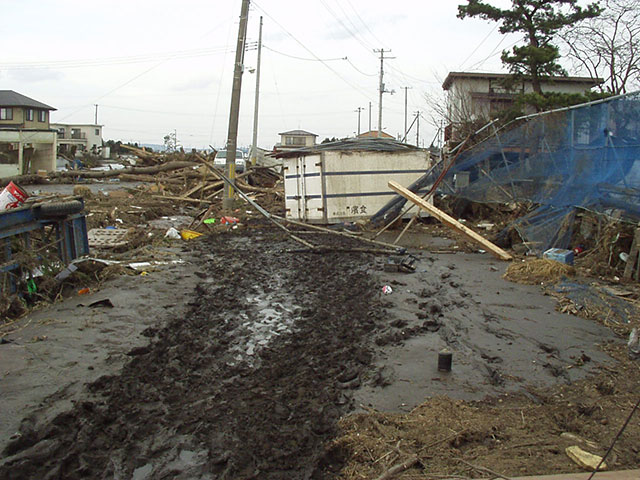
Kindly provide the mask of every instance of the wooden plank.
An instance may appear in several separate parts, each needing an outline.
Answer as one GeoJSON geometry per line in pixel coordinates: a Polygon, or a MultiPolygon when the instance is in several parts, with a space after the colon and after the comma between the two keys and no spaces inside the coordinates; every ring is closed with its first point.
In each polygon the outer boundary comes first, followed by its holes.
{"type": "MultiPolygon", "coordinates": [[[[637,261],[640,270],[640,258],[639,254],[640,244],[640,228],[637,228],[635,232],[634,237],[627,261],[623,275],[623,279],[630,280],[634,273],[634,268],[637,261]]],[[[635,280],[638,281],[638,276],[636,272],[635,280]]]]}
{"type": "Polygon", "coordinates": [[[389,187],[413,203],[424,210],[444,224],[464,235],[467,239],[480,245],[501,260],[509,261],[513,259],[511,255],[497,246],[436,207],[429,204],[419,196],[410,191],[394,181],[388,181],[389,187]]]}

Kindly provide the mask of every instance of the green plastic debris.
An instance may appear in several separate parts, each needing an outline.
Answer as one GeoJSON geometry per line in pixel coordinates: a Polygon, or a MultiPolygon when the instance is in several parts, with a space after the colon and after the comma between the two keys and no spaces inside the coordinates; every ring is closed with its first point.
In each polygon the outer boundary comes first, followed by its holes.
{"type": "Polygon", "coordinates": [[[214,218],[208,218],[203,221],[204,224],[214,224],[216,221],[216,219],[214,218]]]}
{"type": "Polygon", "coordinates": [[[35,282],[33,279],[29,279],[27,282],[27,289],[29,294],[33,294],[37,292],[37,287],[35,282]]]}

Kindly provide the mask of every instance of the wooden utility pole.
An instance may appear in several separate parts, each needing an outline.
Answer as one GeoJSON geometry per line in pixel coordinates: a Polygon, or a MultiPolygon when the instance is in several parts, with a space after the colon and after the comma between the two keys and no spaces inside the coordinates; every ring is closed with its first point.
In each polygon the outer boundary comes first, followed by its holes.
{"type": "Polygon", "coordinates": [[[94,104],[95,108],[95,125],[98,125],[98,104],[94,104]]]}
{"type": "Polygon", "coordinates": [[[383,81],[384,73],[384,59],[392,59],[396,57],[385,57],[384,54],[392,50],[388,50],[380,49],[373,52],[380,54],[380,65],[379,88],[378,130],[377,137],[380,138],[382,133],[382,101],[384,93],[389,93],[393,94],[395,91],[390,91],[385,89],[384,80],[383,81]]]}
{"type": "MultiPolygon", "coordinates": [[[[237,140],[240,100],[242,81],[244,52],[245,48],[249,6],[250,0],[242,0],[241,12],[237,42],[235,61],[232,93],[227,141],[226,148],[226,169],[227,177],[233,181],[235,178],[235,161],[237,146],[237,140]]],[[[223,205],[223,209],[230,211],[233,207],[235,194],[233,188],[226,182],[224,186],[223,205]]]]}
{"type": "Polygon", "coordinates": [[[260,18],[257,56],[256,79],[255,98],[254,109],[253,135],[251,153],[251,165],[255,166],[257,159],[257,146],[258,124],[259,100],[260,77],[261,59],[262,37],[263,19],[262,15],[260,18]]]}
{"type": "Polygon", "coordinates": [[[371,132],[372,130],[372,102],[369,102],[369,108],[368,127],[368,131],[371,132]]]}
{"type": "Polygon", "coordinates": [[[406,86],[404,87],[400,87],[405,90],[404,103],[404,127],[403,138],[407,138],[406,137],[408,133],[407,128],[407,108],[408,104],[407,99],[407,93],[408,89],[410,89],[413,87],[406,86]]]}
{"type": "Polygon", "coordinates": [[[419,131],[420,125],[420,121],[419,123],[420,117],[420,111],[417,111],[416,114],[416,146],[419,147],[419,139],[420,129],[419,131]]]}

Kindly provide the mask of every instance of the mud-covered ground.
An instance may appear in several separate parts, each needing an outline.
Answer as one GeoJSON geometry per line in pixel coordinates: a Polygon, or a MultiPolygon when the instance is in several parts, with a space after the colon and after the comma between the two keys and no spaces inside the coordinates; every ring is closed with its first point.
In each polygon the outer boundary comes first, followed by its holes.
{"type": "Polygon", "coordinates": [[[89,396],[43,426],[34,419],[25,419],[19,436],[6,447],[0,473],[2,479],[29,478],[330,478],[332,462],[323,462],[323,443],[335,435],[338,418],[352,407],[348,392],[359,385],[359,374],[372,360],[367,346],[370,332],[378,327],[382,315],[373,285],[360,255],[328,254],[282,254],[294,245],[273,233],[258,233],[241,236],[231,233],[201,243],[199,276],[203,279],[190,299],[191,309],[184,317],[170,319],[166,326],[147,331],[152,343],[129,352],[133,358],[118,375],[106,376],[89,385],[89,396]]]}
{"type": "MultiPolygon", "coordinates": [[[[534,286],[511,285],[500,277],[507,265],[483,255],[442,256],[419,252],[415,274],[382,272],[386,256],[346,251],[317,254],[288,252],[301,247],[274,229],[254,220],[248,227],[204,237],[194,243],[196,288],[192,292],[169,288],[162,305],[188,304],[182,309],[149,309],[155,320],[144,332],[144,340],[127,353],[123,368],[92,381],[69,409],[31,409],[0,457],[0,479],[163,479],[261,479],[372,478],[430,443],[455,434],[440,460],[439,473],[466,473],[450,468],[453,455],[466,456],[462,444],[495,451],[494,440],[506,441],[496,417],[504,418],[512,445],[551,444],[557,461],[550,472],[576,469],[554,442],[563,430],[585,434],[594,421],[601,422],[599,395],[612,399],[624,389],[604,383],[588,406],[589,415],[573,415],[575,407],[559,403],[556,410],[543,413],[556,422],[535,422],[536,407],[557,389],[559,397],[584,397],[586,376],[605,371],[622,371],[601,346],[622,344],[608,329],[584,319],[554,312],[554,301],[534,286]],[[436,370],[437,352],[445,346],[454,351],[454,369],[449,375],[436,370]],[[347,414],[369,408],[391,411],[411,411],[429,397],[447,395],[413,410],[409,416],[374,413],[347,414]],[[517,398],[517,407],[500,416],[508,398],[517,398]],[[394,293],[382,296],[381,286],[391,285],[394,293]],[[476,403],[464,403],[456,399],[475,399],[476,403]],[[531,387],[552,389],[533,393],[531,387]]],[[[526,454],[505,455],[515,474],[541,465],[530,451],[526,454]]],[[[332,235],[307,235],[307,240],[337,248],[364,246],[332,235]]],[[[609,423],[598,423],[599,441],[614,435],[619,423],[611,417],[609,423]]],[[[633,393],[638,377],[626,373],[619,378],[631,382],[623,393],[633,393]]],[[[633,466],[635,452],[625,452],[619,465],[633,466]]],[[[632,437],[622,444],[625,449],[639,434],[636,420],[630,428],[632,437]]],[[[41,404],[46,407],[55,403],[57,392],[41,404]]],[[[141,280],[133,276],[131,289],[134,294],[141,280]]],[[[617,406],[626,413],[629,396],[617,406]]],[[[505,463],[488,464],[498,471],[505,463]]],[[[61,389],[67,379],[58,377],[61,389]]]]}

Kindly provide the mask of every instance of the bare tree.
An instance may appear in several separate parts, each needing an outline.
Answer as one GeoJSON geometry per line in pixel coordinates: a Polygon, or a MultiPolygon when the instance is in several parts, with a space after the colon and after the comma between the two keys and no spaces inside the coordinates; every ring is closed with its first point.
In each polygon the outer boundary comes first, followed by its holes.
{"type": "Polygon", "coordinates": [[[600,87],[602,91],[618,94],[626,93],[628,89],[640,86],[640,0],[604,0],[601,4],[604,8],[600,16],[583,22],[568,28],[563,36],[568,53],[573,62],[575,70],[580,73],[586,73],[593,78],[603,78],[604,82],[600,87]]]}

